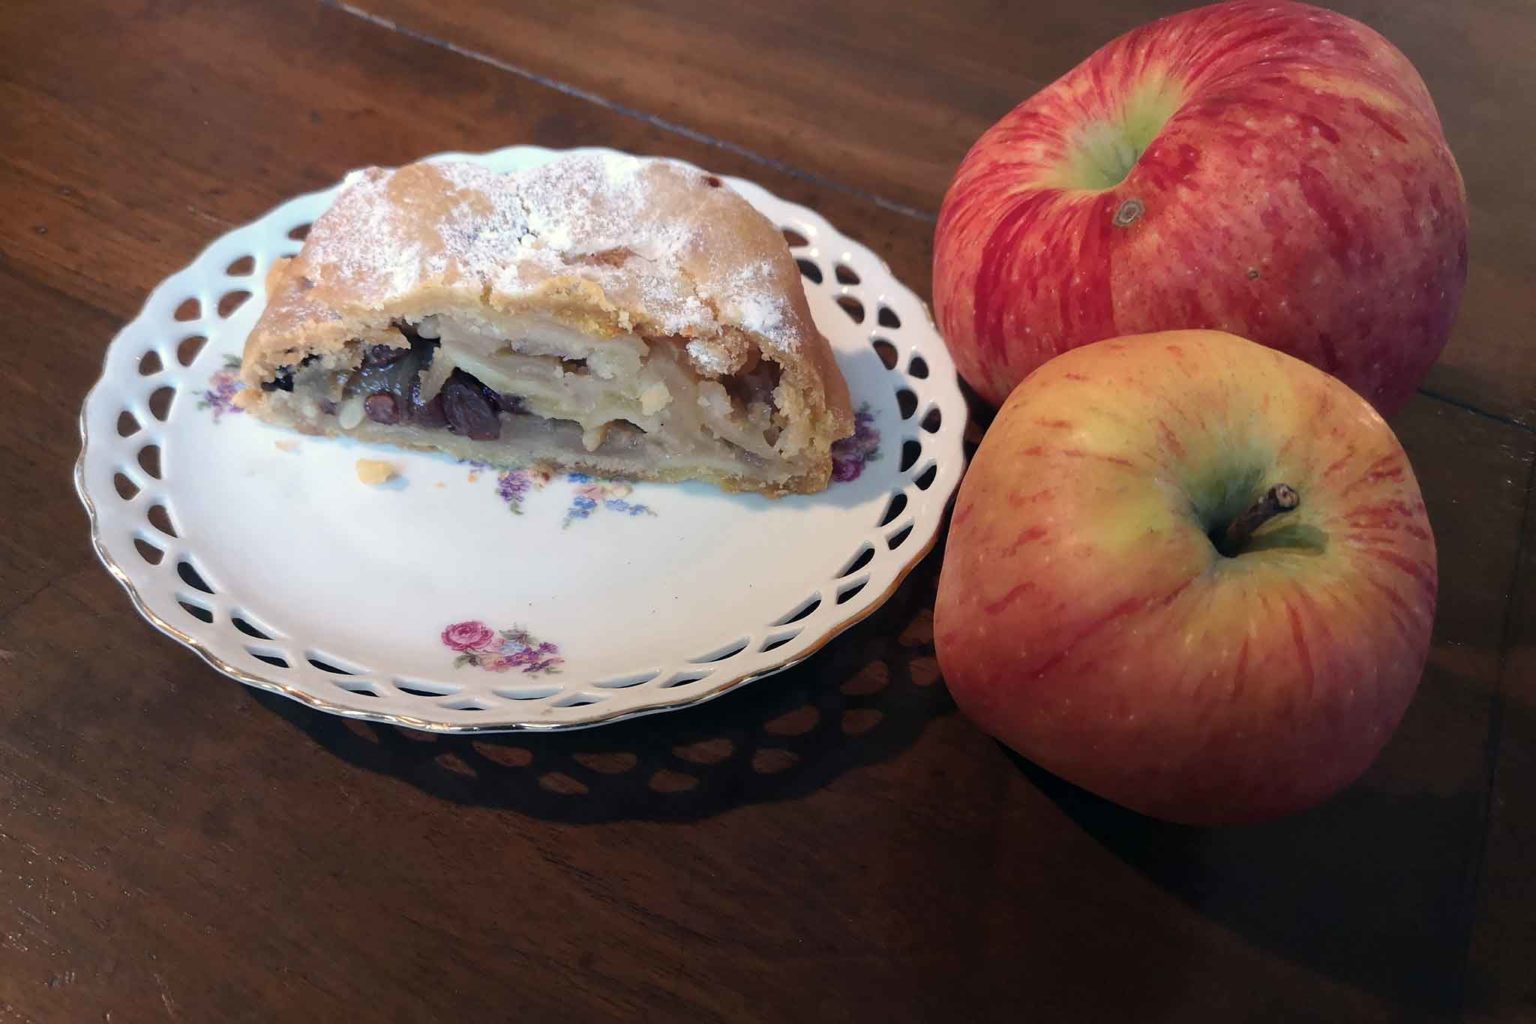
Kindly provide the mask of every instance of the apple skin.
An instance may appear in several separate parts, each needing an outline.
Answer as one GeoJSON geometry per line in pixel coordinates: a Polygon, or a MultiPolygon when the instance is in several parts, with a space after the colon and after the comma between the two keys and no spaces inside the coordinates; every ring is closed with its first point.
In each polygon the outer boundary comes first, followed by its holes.
{"type": "Polygon", "coordinates": [[[1378,33],[1342,15],[1294,2],[1237,2],[1200,8],[1154,22],[1118,38],[1005,116],[974,144],[949,188],[936,229],[933,286],[936,317],[964,379],[995,407],[1027,373],[1062,351],[1105,338],[1167,329],[1210,328],[1231,331],[1294,355],[1338,377],[1389,416],[1414,392],[1446,343],[1467,277],[1467,218],[1464,186],[1428,92],[1410,62],[1378,33]]]}
{"type": "Polygon", "coordinates": [[[935,617],[936,655],[961,711],[983,729],[1054,774],[1144,814],[1189,824],[1260,820],[1312,806],[1355,779],[1375,758],[1411,701],[1427,656],[1437,585],[1435,545],[1413,469],[1392,431],[1372,408],[1335,378],[1271,349],[1216,331],[1177,331],[1110,340],[1078,348],[1044,365],[1014,391],[989,429],[960,488],[941,574],[935,617]],[[1248,551],[1224,558],[1208,538],[1267,488],[1283,481],[1300,492],[1300,506],[1255,531],[1248,551]]]}

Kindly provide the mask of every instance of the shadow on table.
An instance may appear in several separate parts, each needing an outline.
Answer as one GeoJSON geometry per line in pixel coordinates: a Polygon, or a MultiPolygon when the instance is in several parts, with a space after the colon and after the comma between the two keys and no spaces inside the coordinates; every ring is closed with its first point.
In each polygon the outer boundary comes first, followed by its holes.
{"type": "Polygon", "coordinates": [[[447,801],[513,810],[544,819],[578,823],[624,820],[692,820],[742,805],[793,797],[812,791],[854,766],[886,760],[912,744],[929,721],[955,708],[939,679],[932,643],[931,610],[938,568],[938,553],[930,555],[879,611],[829,644],[806,664],[741,688],[698,707],[575,732],[470,736],[437,735],[334,717],[260,690],[252,697],[349,763],[396,777],[447,801]]]}
{"type": "MultiPolygon", "coordinates": [[[[1452,1012],[1461,1004],[1468,935],[1471,863],[1478,850],[1483,810],[1483,793],[1471,788],[1443,796],[1420,792],[1392,793],[1373,788],[1369,776],[1316,809],[1290,818],[1255,825],[1203,828],[1164,823],[1133,813],[1071,784],[1001,747],[1033,784],[1115,855],[1196,910],[1252,942],[1346,984],[1369,990],[1433,1018],[1452,1012]]],[[[1457,684],[1426,679],[1424,686],[1457,684]]]]}

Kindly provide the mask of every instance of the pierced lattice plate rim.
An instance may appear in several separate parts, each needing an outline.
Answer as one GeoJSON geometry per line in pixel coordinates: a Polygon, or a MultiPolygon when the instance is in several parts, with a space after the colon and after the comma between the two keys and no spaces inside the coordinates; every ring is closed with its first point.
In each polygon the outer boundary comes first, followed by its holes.
{"type": "MultiPolygon", "coordinates": [[[[228,370],[264,301],[264,275],[275,259],[298,251],[305,228],[332,200],[339,186],[295,198],[211,244],[193,263],[161,283],[107,349],[102,376],[83,404],[76,486],[91,518],[94,549],[148,621],[234,679],[340,715],[440,732],[555,730],[588,726],[695,704],[802,661],[881,605],[933,545],[963,468],[964,405],[954,368],[924,304],[868,249],[845,237],[819,215],[741,179],[725,180],[786,232],[818,324],[833,345],[860,412],[860,433],[838,453],[839,478],[825,494],[781,500],[725,495],[703,485],[626,484],[478,470],[443,458],[285,435],[231,409],[228,370]],[[387,458],[402,472],[383,488],[360,485],[352,467],[359,457],[387,458]]],[[[523,145],[484,154],[439,153],[507,171],[554,159],[562,152],[523,145]]]]}

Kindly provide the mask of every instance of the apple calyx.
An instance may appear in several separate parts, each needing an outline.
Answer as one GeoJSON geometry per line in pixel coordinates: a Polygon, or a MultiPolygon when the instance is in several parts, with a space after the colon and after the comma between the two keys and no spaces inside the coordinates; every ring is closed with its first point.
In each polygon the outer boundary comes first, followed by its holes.
{"type": "Polygon", "coordinates": [[[1216,544],[1218,552],[1226,557],[1235,557],[1242,553],[1254,533],[1265,523],[1276,516],[1296,509],[1300,503],[1300,495],[1293,487],[1283,482],[1271,487],[1256,501],[1230,523],[1216,544]]]}

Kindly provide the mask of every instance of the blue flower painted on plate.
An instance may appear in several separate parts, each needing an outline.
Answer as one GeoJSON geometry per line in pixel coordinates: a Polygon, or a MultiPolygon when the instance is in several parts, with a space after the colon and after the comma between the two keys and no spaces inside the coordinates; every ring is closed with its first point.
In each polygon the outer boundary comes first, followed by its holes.
{"type": "Polygon", "coordinates": [[[634,517],[641,516],[655,516],[655,512],[647,506],[627,499],[634,489],[627,483],[621,481],[601,480],[586,474],[572,473],[567,475],[567,479],[576,486],[576,493],[567,510],[562,526],[567,529],[574,523],[589,518],[600,509],[634,517]]]}
{"type": "MultiPolygon", "coordinates": [[[[633,489],[631,485],[622,481],[599,479],[587,474],[572,473],[563,475],[575,488],[561,525],[567,529],[574,523],[591,518],[596,513],[603,511],[634,517],[657,515],[650,507],[630,499],[633,489]]],[[[522,515],[533,495],[545,490],[561,479],[561,475],[542,468],[502,471],[497,475],[496,493],[514,515],[522,515]]],[[[473,460],[460,460],[477,470],[489,469],[489,465],[473,460]]]]}

